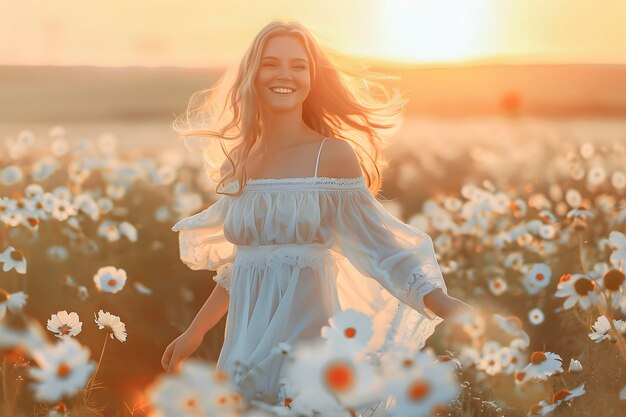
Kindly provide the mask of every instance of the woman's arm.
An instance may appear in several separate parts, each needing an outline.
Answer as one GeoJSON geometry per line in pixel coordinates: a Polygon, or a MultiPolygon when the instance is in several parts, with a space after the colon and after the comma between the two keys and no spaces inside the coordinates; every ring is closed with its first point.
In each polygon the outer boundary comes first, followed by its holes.
{"type": "Polygon", "coordinates": [[[453,320],[467,314],[475,314],[476,310],[469,305],[459,300],[444,293],[439,287],[424,296],[424,305],[434,313],[445,320],[453,320]]]}
{"type": "Polygon", "coordinates": [[[187,330],[187,331],[196,335],[202,337],[218,323],[226,313],[228,311],[229,303],[229,295],[221,285],[216,285],[209,297],[199,311],[187,330]]]}

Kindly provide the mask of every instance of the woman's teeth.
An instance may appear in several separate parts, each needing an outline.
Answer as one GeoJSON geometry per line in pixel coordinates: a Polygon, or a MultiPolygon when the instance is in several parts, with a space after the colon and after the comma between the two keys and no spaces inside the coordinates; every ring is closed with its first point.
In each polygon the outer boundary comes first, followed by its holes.
{"type": "Polygon", "coordinates": [[[271,92],[272,91],[276,93],[283,94],[289,94],[293,92],[295,90],[284,88],[271,88],[271,92]]]}

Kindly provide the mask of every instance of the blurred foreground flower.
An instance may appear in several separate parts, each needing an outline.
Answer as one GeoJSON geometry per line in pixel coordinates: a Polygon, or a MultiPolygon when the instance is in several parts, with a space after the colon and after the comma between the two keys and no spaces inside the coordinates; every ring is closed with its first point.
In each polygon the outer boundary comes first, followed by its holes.
{"type": "Polygon", "coordinates": [[[95,367],[94,363],[89,360],[90,351],[73,338],[66,338],[51,346],[47,345],[33,351],[32,355],[39,368],[32,367],[28,369],[29,376],[38,381],[30,384],[31,388],[35,391],[35,397],[39,400],[54,402],[61,400],[65,396],[71,396],[83,389],[95,367]]]}

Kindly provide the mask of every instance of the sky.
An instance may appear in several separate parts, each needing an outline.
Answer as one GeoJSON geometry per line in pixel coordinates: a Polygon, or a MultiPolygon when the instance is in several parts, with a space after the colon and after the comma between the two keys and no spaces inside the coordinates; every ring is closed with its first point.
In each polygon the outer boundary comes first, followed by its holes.
{"type": "Polygon", "coordinates": [[[460,63],[482,61],[518,63],[626,63],[626,1],[620,0],[272,0],[153,0],[140,2],[135,0],[57,0],[1,0],[0,10],[0,65],[87,65],[111,67],[140,66],[212,67],[233,64],[243,53],[257,32],[272,19],[294,19],[307,26],[321,43],[348,55],[419,64],[460,63]]]}

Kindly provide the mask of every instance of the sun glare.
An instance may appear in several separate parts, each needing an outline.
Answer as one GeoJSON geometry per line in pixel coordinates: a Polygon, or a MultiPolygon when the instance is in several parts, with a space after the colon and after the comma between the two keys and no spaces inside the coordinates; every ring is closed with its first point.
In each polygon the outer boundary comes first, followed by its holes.
{"type": "Polygon", "coordinates": [[[383,38],[385,54],[387,59],[416,62],[449,61],[458,61],[490,55],[487,32],[490,21],[490,0],[475,0],[461,2],[464,7],[458,7],[461,3],[457,0],[384,0],[381,5],[381,18],[384,22],[383,38]]]}

